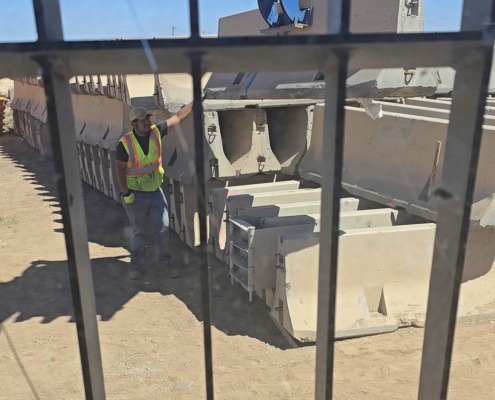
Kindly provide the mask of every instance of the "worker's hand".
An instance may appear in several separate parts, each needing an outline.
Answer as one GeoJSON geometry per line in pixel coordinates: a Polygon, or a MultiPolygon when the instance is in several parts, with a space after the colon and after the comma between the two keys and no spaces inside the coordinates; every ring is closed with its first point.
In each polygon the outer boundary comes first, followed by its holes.
{"type": "Polygon", "coordinates": [[[133,192],[129,192],[127,195],[123,195],[123,197],[124,203],[128,205],[133,203],[135,200],[135,196],[133,192]]]}

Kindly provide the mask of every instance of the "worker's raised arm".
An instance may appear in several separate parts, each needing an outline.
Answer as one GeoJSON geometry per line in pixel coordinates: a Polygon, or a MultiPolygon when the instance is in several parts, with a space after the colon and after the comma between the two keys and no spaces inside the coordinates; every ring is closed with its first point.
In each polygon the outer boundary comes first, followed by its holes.
{"type": "Polygon", "coordinates": [[[167,127],[170,128],[181,123],[191,112],[193,107],[193,102],[191,102],[183,107],[174,115],[166,120],[167,124],[167,127]]]}

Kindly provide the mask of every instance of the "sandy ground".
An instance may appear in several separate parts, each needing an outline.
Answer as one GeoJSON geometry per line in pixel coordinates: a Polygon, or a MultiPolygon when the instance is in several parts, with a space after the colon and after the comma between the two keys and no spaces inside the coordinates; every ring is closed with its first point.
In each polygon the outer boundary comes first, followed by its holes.
{"type": "MultiPolygon", "coordinates": [[[[0,320],[0,399],[83,399],[84,395],[77,341],[68,277],[64,239],[51,161],[42,158],[20,138],[11,134],[2,134],[0,138],[0,320]]],[[[92,262],[107,399],[204,399],[202,323],[197,256],[173,236],[175,254],[173,260],[183,273],[181,279],[173,280],[148,273],[140,283],[127,280],[128,247],[126,218],[121,206],[84,184],[84,194],[88,224],[89,245],[92,262]]],[[[291,348],[269,318],[265,305],[259,300],[249,303],[247,293],[229,282],[227,267],[219,263],[212,266],[214,379],[216,399],[310,399],[314,397],[314,379],[315,347],[291,348]]],[[[419,329],[403,329],[392,334],[338,342],[336,348],[334,399],[414,399],[417,395],[423,331],[419,329]]],[[[458,326],[449,399],[495,399],[495,325],[458,326]]]]}

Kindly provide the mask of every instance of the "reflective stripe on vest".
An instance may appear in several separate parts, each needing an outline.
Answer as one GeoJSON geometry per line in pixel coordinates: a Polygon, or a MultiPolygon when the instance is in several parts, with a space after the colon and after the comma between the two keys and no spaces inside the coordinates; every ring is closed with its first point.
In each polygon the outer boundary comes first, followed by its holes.
{"type": "MultiPolygon", "coordinates": [[[[151,128],[150,136],[149,140],[153,145],[157,158],[149,163],[143,162],[145,160],[140,160],[137,148],[139,144],[132,131],[129,132],[120,139],[129,156],[127,164],[126,173],[127,176],[138,176],[145,175],[158,170],[162,166],[161,147],[161,135],[155,124],[151,128]]],[[[150,155],[151,145],[148,150],[148,155],[150,155]]]]}

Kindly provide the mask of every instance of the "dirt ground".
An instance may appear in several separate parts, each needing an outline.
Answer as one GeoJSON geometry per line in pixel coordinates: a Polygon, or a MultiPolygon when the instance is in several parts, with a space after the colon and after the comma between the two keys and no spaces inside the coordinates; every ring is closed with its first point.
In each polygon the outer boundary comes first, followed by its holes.
{"type": "MultiPolygon", "coordinates": [[[[12,134],[2,134],[0,140],[0,399],[83,399],[84,395],[77,341],[67,270],[66,255],[52,162],[41,157],[20,138],[12,134]]],[[[204,399],[203,341],[199,276],[197,256],[173,235],[174,264],[182,269],[183,276],[176,281],[148,273],[139,283],[127,279],[128,248],[127,223],[122,207],[89,186],[83,185],[98,316],[98,320],[107,399],[204,399]]],[[[212,319],[215,393],[217,399],[310,399],[314,397],[315,346],[291,349],[269,317],[266,306],[259,300],[249,303],[247,293],[237,286],[231,286],[226,265],[218,263],[212,266],[212,319]]],[[[338,342],[336,346],[335,399],[413,399],[417,396],[423,329],[401,329],[392,334],[338,342]]],[[[450,399],[495,399],[495,324],[458,326],[451,377],[450,399]]]]}

